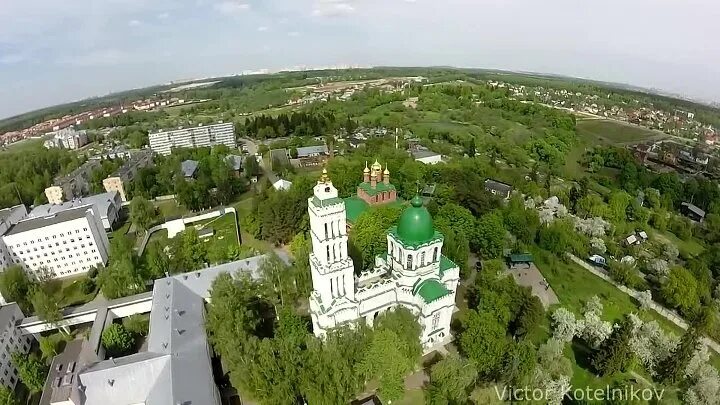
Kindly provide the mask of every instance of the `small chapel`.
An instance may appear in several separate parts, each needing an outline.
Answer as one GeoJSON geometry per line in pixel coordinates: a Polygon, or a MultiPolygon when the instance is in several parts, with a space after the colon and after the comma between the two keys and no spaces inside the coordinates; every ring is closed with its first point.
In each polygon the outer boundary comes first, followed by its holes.
{"type": "MultiPolygon", "coordinates": [[[[380,313],[399,306],[405,307],[418,316],[421,329],[420,341],[426,351],[437,345],[447,343],[450,338],[450,322],[455,308],[455,299],[459,278],[459,267],[442,254],[443,235],[434,228],[431,216],[418,195],[401,214],[397,224],[386,231],[387,252],[375,258],[374,266],[358,275],[354,271],[353,261],[348,254],[348,237],[346,200],[341,199],[324,169],[322,176],[315,186],[308,205],[312,251],[309,255],[313,287],[309,300],[314,333],[321,337],[334,327],[364,319],[370,326],[380,313]]],[[[396,190],[390,183],[387,168],[382,173],[380,164],[376,162],[371,169],[366,166],[363,181],[358,188],[358,198],[369,198],[368,205],[382,201],[396,200],[396,190]]]]}

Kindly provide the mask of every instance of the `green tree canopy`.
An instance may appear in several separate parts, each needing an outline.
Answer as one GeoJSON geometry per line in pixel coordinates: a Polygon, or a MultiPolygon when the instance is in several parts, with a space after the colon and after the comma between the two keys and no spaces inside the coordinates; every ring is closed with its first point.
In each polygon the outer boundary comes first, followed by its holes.
{"type": "Polygon", "coordinates": [[[471,388],[477,376],[477,371],[471,361],[462,358],[455,353],[452,353],[431,367],[429,375],[430,381],[425,389],[426,397],[426,404],[431,405],[438,405],[442,404],[453,405],[462,405],[466,403],[471,388]]]}
{"type": "Polygon", "coordinates": [[[30,299],[30,292],[34,284],[27,276],[21,266],[17,265],[11,265],[0,274],[0,291],[7,302],[17,302],[23,312],[27,315],[31,314],[32,306],[30,299]]]}
{"type": "Polygon", "coordinates": [[[118,357],[126,354],[131,351],[135,343],[133,336],[122,324],[113,323],[113,324],[103,331],[101,340],[103,345],[107,351],[108,355],[112,357],[118,357]]]}
{"type": "Polygon", "coordinates": [[[34,356],[25,354],[18,352],[13,352],[11,355],[12,362],[18,370],[19,376],[21,380],[28,388],[32,392],[38,392],[42,391],[48,371],[48,370],[44,363],[34,356]]]}
{"type": "Polygon", "coordinates": [[[141,196],[136,196],[131,200],[130,207],[130,221],[139,229],[145,231],[155,222],[158,216],[154,204],[141,196]]]}

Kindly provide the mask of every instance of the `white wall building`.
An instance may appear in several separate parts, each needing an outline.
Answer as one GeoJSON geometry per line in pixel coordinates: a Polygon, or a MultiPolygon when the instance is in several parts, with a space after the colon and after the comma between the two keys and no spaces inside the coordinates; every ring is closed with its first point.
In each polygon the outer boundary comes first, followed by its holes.
{"type": "Polygon", "coordinates": [[[39,269],[46,268],[54,278],[66,277],[85,273],[93,266],[104,265],[108,261],[109,243],[100,217],[93,212],[92,204],[58,212],[47,216],[24,219],[9,229],[2,239],[13,263],[21,265],[30,276],[37,276],[39,269]]]}
{"type": "Polygon", "coordinates": [[[88,140],[87,134],[85,130],[78,131],[71,127],[69,127],[54,132],[50,132],[49,135],[52,135],[52,138],[45,141],[44,146],[49,149],[55,147],[69,149],[78,149],[87,144],[88,140]]]}
{"type": "Polygon", "coordinates": [[[204,147],[220,145],[225,145],[233,149],[237,148],[234,127],[234,123],[221,123],[204,126],[201,123],[198,127],[180,128],[176,130],[163,131],[149,134],[149,140],[150,148],[156,153],[164,155],[169,155],[173,148],[189,148],[204,147]]]}
{"type": "Polygon", "coordinates": [[[442,155],[431,151],[426,149],[411,150],[411,154],[415,160],[425,164],[436,164],[442,162],[442,155]]]}
{"type": "Polygon", "coordinates": [[[22,336],[19,330],[15,325],[18,320],[25,318],[19,306],[15,303],[0,306],[0,384],[13,391],[19,380],[18,371],[11,362],[11,353],[15,352],[28,353],[33,339],[32,335],[22,336]]]}
{"type": "Polygon", "coordinates": [[[422,205],[420,198],[416,196],[409,207],[402,214],[397,225],[387,231],[387,254],[376,257],[374,268],[363,271],[358,277],[354,275],[353,260],[348,256],[345,202],[338,197],[338,192],[323,170],[323,177],[314,188],[314,196],[309,199],[309,210],[312,246],[310,261],[313,289],[310,298],[310,306],[314,332],[318,336],[323,336],[328,330],[346,322],[364,319],[370,326],[380,313],[398,306],[404,306],[417,315],[422,330],[420,340],[425,350],[450,339],[450,320],[455,307],[455,298],[459,275],[459,267],[441,254],[443,235],[434,230],[430,214],[422,205]]]}
{"type": "Polygon", "coordinates": [[[111,191],[86,197],[77,198],[70,201],[59,203],[51,203],[39,205],[32,209],[28,217],[42,217],[46,216],[77,207],[88,205],[92,205],[95,214],[100,217],[104,228],[110,231],[117,220],[118,220],[122,206],[122,199],[119,192],[115,191],[111,191]]]}

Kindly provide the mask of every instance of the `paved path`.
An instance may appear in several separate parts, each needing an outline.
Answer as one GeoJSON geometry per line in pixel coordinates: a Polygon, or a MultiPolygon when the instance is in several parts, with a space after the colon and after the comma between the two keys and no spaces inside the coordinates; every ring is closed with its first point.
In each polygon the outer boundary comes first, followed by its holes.
{"type": "MultiPolygon", "coordinates": [[[[637,301],[640,292],[620,284],[611,279],[608,275],[583,260],[572,254],[568,253],[567,256],[573,261],[588,271],[612,284],[626,294],[636,299],[637,301]]],[[[668,309],[655,301],[651,301],[649,305],[651,309],[655,310],[659,314],[675,324],[685,330],[688,328],[688,323],[675,312],[668,309]]],[[[720,354],[720,344],[708,337],[703,338],[703,342],[717,353],[720,354]]]]}
{"type": "Polygon", "coordinates": [[[553,290],[549,285],[540,272],[534,264],[530,264],[528,265],[519,265],[512,267],[507,270],[513,277],[518,285],[525,287],[530,287],[533,295],[539,298],[539,299],[546,310],[552,305],[559,303],[559,299],[553,290]]]}

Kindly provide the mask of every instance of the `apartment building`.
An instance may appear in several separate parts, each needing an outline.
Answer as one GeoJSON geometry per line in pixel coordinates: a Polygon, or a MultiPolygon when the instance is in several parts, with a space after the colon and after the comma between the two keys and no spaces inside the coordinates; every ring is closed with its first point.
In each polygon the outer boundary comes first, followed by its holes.
{"type": "Polygon", "coordinates": [[[80,148],[88,143],[88,137],[85,130],[78,131],[71,127],[48,133],[53,137],[44,142],[44,146],[48,149],[55,147],[56,148],[62,148],[75,150],[80,148]]]}
{"type": "Polygon", "coordinates": [[[99,216],[105,229],[110,231],[120,216],[122,205],[122,199],[119,191],[112,191],[108,192],[84,197],[75,198],[71,201],[59,203],[51,203],[39,205],[32,209],[28,216],[31,217],[43,217],[81,206],[92,205],[93,211],[96,216],[99,216]]]}
{"type": "Polygon", "coordinates": [[[181,128],[148,134],[150,147],[154,152],[163,155],[169,155],[173,148],[187,148],[206,147],[220,145],[225,145],[233,149],[237,148],[233,123],[220,123],[206,126],[201,124],[196,127],[181,128]]]}
{"type": "Polygon", "coordinates": [[[0,384],[13,391],[19,380],[18,371],[13,364],[11,360],[11,354],[14,352],[28,353],[33,339],[32,335],[22,336],[19,330],[15,325],[18,320],[24,318],[24,315],[16,303],[0,306],[0,384]]]}
{"type": "Polygon", "coordinates": [[[12,226],[3,236],[4,247],[13,264],[21,265],[30,276],[37,277],[41,272],[48,271],[53,278],[67,277],[85,273],[92,267],[106,264],[108,259],[109,244],[100,215],[95,214],[92,205],[85,205],[44,216],[24,219],[12,226]]]}

